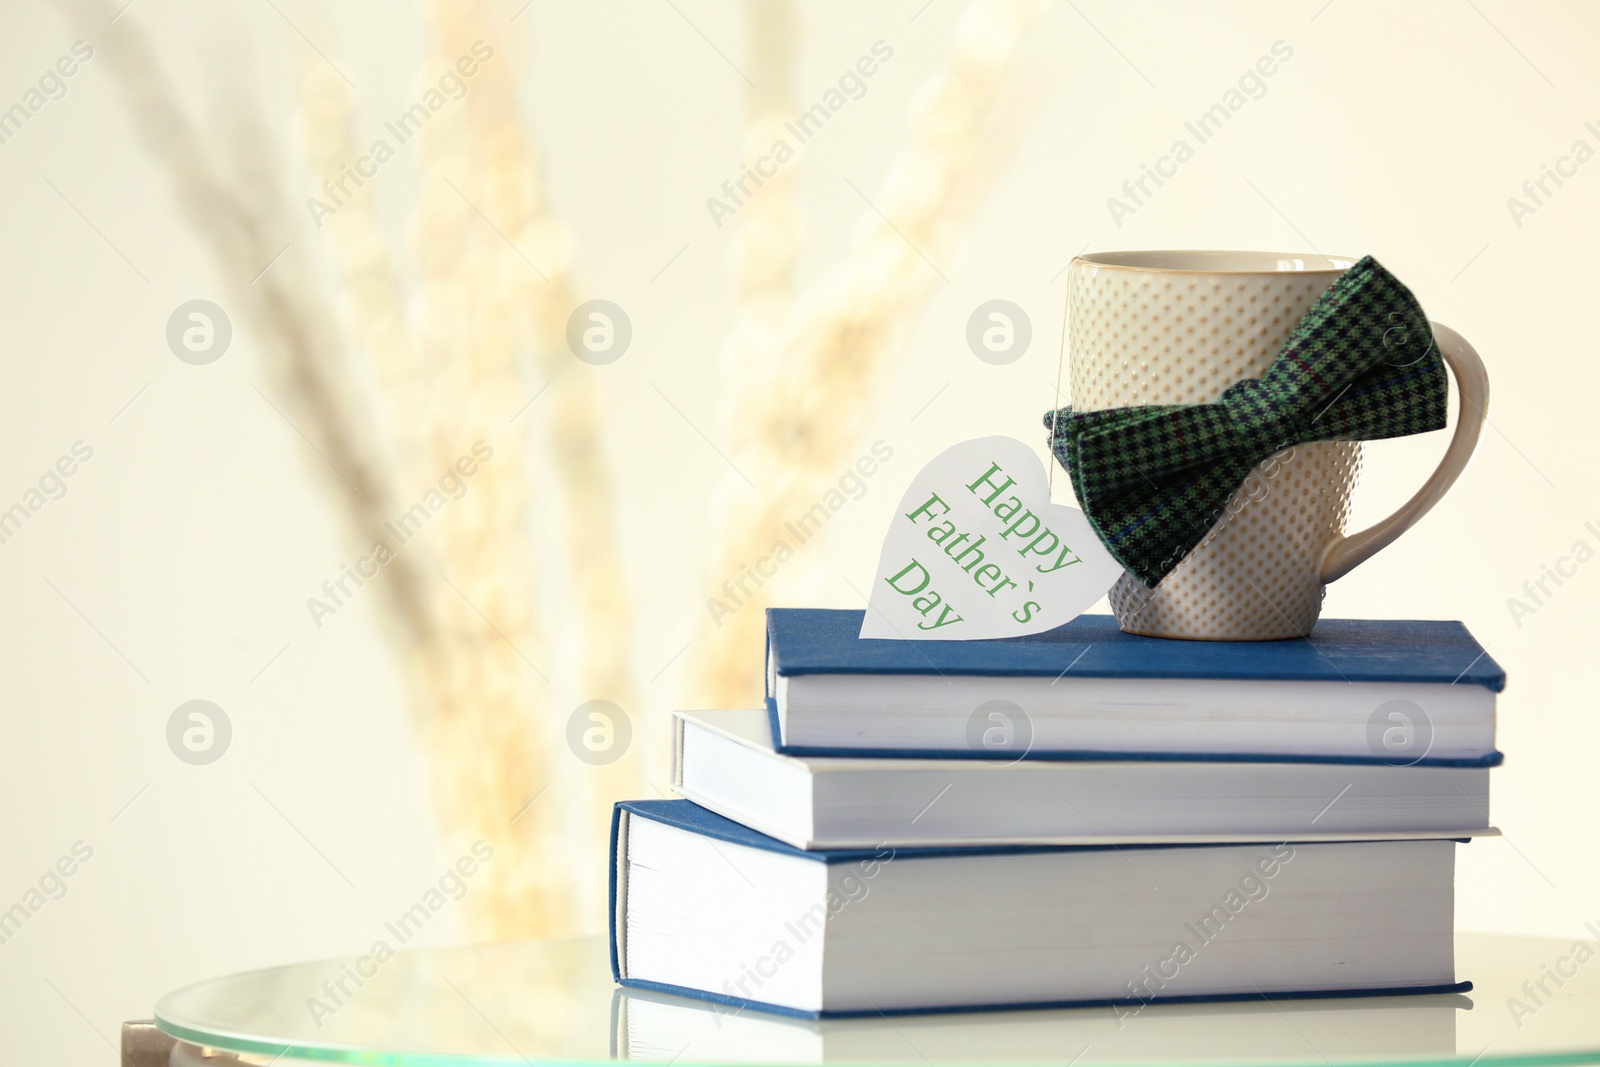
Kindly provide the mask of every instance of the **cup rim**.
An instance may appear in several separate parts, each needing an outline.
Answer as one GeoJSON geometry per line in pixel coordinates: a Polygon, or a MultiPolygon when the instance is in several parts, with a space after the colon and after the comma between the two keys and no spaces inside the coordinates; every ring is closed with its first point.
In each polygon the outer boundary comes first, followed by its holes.
{"type": "Polygon", "coordinates": [[[1100,269],[1122,270],[1146,273],[1204,275],[1251,275],[1274,276],[1342,273],[1355,264],[1357,258],[1316,253],[1297,253],[1245,250],[1166,250],[1109,251],[1080,254],[1072,261],[1073,265],[1083,264],[1100,269]]]}

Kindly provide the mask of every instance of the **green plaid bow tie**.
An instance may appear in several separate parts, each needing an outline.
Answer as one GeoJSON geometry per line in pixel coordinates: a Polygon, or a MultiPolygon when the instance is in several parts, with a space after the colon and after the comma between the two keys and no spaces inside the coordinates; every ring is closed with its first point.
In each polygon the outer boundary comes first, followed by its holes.
{"type": "Polygon", "coordinates": [[[1086,411],[1063,408],[1045,415],[1053,452],[1070,475],[1079,504],[1110,553],[1147,586],[1154,587],[1207,534],[1252,469],[1275,452],[1302,442],[1394,438],[1445,427],[1448,380],[1426,316],[1413,294],[1373,258],[1365,257],[1343,274],[1316,302],[1296,326],[1277,357],[1261,378],[1236,381],[1213,404],[1153,405],[1086,411]]]}

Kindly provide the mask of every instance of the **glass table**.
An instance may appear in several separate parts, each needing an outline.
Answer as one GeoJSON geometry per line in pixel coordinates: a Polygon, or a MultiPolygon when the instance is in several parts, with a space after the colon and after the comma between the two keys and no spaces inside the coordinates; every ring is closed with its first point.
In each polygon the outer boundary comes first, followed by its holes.
{"type": "Polygon", "coordinates": [[[615,987],[603,939],[502,943],[298,964],[205,981],[170,993],[156,1005],[156,1025],[182,1042],[235,1054],[247,1063],[311,1061],[449,1067],[477,1064],[579,1064],[623,1060],[688,1067],[698,1064],[1012,1062],[1366,1065],[1377,1064],[1600,1064],[1600,960],[1592,943],[1467,934],[1457,937],[1457,974],[1476,985],[1470,994],[1150,1005],[1133,1014],[1108,1008],[881,1017],[811,1022],[615,987]]]}

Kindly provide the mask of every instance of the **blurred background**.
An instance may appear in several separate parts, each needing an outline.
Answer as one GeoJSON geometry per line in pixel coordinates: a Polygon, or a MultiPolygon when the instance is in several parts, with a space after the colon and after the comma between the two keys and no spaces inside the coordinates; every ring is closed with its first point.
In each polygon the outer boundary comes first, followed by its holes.
{"type": "MultiPolygon", "coordinates": [[[[1600,481],[1590,436],[1600,384],[1590,312],[1600,231],[1600,7],[1570,2],[1310,0],[1184,4],[1088,0],[630,0],[395,3],[297,0],[24,0],[8,5],[0,41],[0,301],[6,329],[0,408],[0,660],[10,690],[0,725],[0,989],[4,1058],[107,1063],[122,1019],[146,1017],[163,991],[224,972],[366,950],[413,903],[438,900],[410,946],[602,930],[609,801],[666,789],[666,719],[674,707],[754,703],[761,690],[761,608],[770,603],[859,607],[890,511],[919,467],[954,441],[999,433],[1044,447],[1040,415],[1056,401],[1065,265],[1088,248],[1245,248],[1376,256],[1476,345],[1490,368],[1494,402],[1476,461],[1444,503],[1402,540],[1329,590],[1325,616],[1462,618],[1506,669],[1493,820],[1506,834],[1460,850],[1458,928],[1579,937],[1600,914],[1593,650],[1600,583],[1600,481]],[[994,299],[1020,308],[1031,339],[999,359],[968,346],[968,319],[994,299]],[[827,526],[759,584],[746,577],[792,520],[824,501],[827,526]],[[1136,184],[1182,139],[1194,150],[1162,183],[1136,184]],[[469,879],[440,878],[480,841],[493,853],[469,879]],[[1184,126],[1221,102],[1230,118],[1202,143],[1184,126]],[[860,482],[840,479],[878,443],[891,457],[860,482]]],[[[1369,445],[1353,525],[1367,526],[1406,500],[1443,454],[1446,434],[1369,445]]]]}

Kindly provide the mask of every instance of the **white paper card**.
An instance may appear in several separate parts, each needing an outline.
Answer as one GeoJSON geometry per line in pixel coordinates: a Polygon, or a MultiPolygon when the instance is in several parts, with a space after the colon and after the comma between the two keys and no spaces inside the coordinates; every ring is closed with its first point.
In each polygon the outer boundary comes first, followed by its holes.
{"type": "Polygon", "coordinates": [[[1032,447],[1005,436],[963,441],[940,454],[919,472],[904,496],[885,537],[860,638],[935,640],[987,639],[1037,633],[1060,626],[1096,603],[1124,571],[1106,550],[1079,509],[1050,503],[1046,473],[1032,447]]]}

